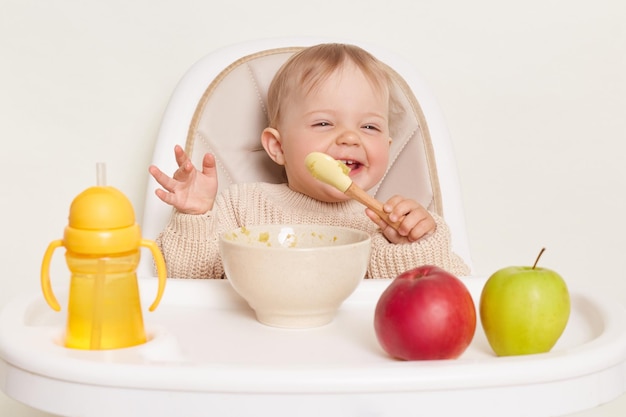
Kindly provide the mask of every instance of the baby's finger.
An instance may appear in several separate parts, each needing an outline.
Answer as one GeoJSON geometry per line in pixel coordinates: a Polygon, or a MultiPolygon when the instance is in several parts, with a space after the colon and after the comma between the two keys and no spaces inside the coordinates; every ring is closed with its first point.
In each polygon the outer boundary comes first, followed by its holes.
{"type": "Polygon", "coordinates": [[[400,221],[404,217],[413,212],[420,210],[421,206],[412,200],[401,200],[394,205],[389,215],[391,220],[395,222],[400,221]]]}
{"type": "Polygon", "coordinates": [[[383,207],[384,211],[388,213],[391,213],[396,206],[400,203],[405,200],[402,196],[396,195],[394,195],[385,202],[384,201],[383,207]]]}
{"type": "Polygon", "coordinates": [[[186,182],[190,177],[194,173],[195,169],[191,161],[187,159],[175,172],[173,176],[174,179],[179,182],[186,182]]]}
{"type": "Polygon", "coordinates": [[[366,207],[365,212],[366,214],[370,219],[373,222],[380,228],[383,230],[387,227],[388,227],[388,225],[377,213],[372,210],[366,207]]]}
{"type": "Polygon", "coordinates": [[[436,229],[436,224],[431,217],[425,217],[418,221],[416,225],[412,228],[407,238],[413,242],[421,239],[433,233],[436,229]]]}
{"type": "Polygon", "coordinates": [[[166,174],[162,172],[159,168],[152,164],[149,168],[149,172],[157,182],[160,185],[166,190],[170,191],[174,188],[175,181],[166,174]]]}
{"type": "Polygon", "coordinates": [[[177,194],[171,192],[167,192],[161,189],[157,189],[156,191],[155,189],[155,194],[164,202],[169,205],[172,206],[178,210],[182,210],[183,208],[180,204],[180,199],[177,195],[177,194]]]}
{"type": "Polygon", "coordinates": [[[159,199],[160,199],[164,202],[171,205],[172,204],[168,201],[171,199],[171,193],[169,193],[166,191],[162,189],[157,189],[156,188],[155,193],[159,199]]]}
{"type": "Polygon", "coordinates": [[[182,167],[189,159],[188,155],[186,153],[180,145],[176,145],[174,150],[175,156],[176,161],[179,167],[182,167]]]}
{"type": "Polygon", "coordinates": [[[204,156],[202,164],[202,170],[203,174],[208,175],[214,175],[214,171],[216,166],[216,164],[214,156],[210,153],[206,153],[204,156]]]}
{"type": "Polygon", "coordinates": [[[380,229],[389,240],[403,238],[400,234],[394,227],[389,224],[376,213],[372,209],[366,209],[366,214],[380,229]]]}

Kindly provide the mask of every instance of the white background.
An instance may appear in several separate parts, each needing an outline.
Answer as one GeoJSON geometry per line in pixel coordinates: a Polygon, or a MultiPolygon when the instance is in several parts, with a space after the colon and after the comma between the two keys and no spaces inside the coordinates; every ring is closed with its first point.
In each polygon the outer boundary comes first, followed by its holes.
{"type": "MultiPolygon", "coordinates": [[[[411,60],[430,83],[449,123],[460,173],[475,272],[485,276],[506,265],[531,264],[542,245],[548,248],[541,264],[559,271],[571,286],[597,287],[626,306],[626,225],[626,164],[626,4],[621,0],[533,0],[504,2],[497,0],[320,0],[305,2],[289,0],[200,1],[196,0],[82,0],[0,0],[0,163],[1,233],[0,308],[19,293],[39,291],[39,267],[48,242],[62,237],[70,202],[79,192],[95,183],[95,163],[107,162],[108,183],[122,190],[141,214],[147,170],[162,112],[177,81],[196,60],[217,47],[245,40],[279,36],[334,36],[379,44],[411,60]]],[[[47,416],[20,404],[0,393],[0,415],[15,417],[47,416]]],[[[626,411],[626,395],[612,402],[577,416],[623,416],[626,411]]],[[[67,274],[61,261],[53,266],[53,277],[67,274]]]]}

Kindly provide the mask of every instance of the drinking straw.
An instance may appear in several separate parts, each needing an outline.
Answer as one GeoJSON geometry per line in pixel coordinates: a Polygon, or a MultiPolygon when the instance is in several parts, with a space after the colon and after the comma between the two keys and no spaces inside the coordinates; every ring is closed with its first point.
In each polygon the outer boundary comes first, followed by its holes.
{"type": "MultiPolygon", "coordinates": [[[[103,320],[102,313],[102,305],[104,302],[104,297],[106,270],[106,259],[100,258],[97,261],[97,267],[94,286],[92,312],[92,325],[90,343],[90,349],[101,349],[102,327],[103,320]]],[[[106,186],[106,164],[99,161],[96,165],[97,186],[102,187],[106,186]]]]}

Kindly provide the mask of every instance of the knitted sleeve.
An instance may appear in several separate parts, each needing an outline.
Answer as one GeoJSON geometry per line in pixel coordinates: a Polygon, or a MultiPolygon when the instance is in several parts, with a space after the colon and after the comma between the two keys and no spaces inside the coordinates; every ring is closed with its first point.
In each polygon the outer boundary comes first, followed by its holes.
{"type": "Polygon", "coordinates": [[[223,270],[216,230],[216,224],[213,211],[203,215],[189,215],[174,211],[167,226],[155,240],[161,250],[165,259],[168,277],[177,278],[222,278],[223,270]]]}

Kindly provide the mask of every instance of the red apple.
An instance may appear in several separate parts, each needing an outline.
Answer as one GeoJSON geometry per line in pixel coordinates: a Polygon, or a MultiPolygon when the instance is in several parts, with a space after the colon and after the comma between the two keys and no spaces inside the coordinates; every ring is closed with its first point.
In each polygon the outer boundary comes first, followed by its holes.
{"type": "Polygon", "coordinates": [[[412,360],[453,359],[459,357],[471,343],[476,329],[476,311],[472,297],[462,281],[452,274],[435,266],[426,265],[405,272],[396,277],[381,295],[375,309],[374,327],[379,343],[388,354],[398,359],[412,360]]]}

